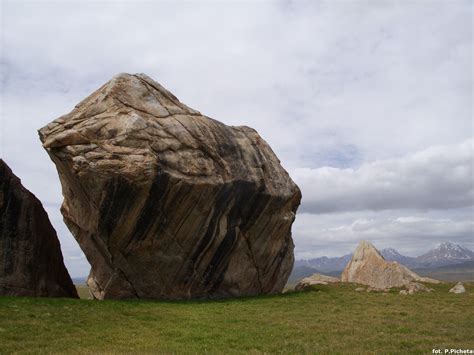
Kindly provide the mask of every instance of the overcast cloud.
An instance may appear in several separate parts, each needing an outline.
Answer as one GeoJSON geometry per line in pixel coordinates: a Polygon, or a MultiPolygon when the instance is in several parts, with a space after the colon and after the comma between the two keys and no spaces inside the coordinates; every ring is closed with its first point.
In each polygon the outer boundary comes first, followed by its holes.
{"type": "Polygon", "coordinates": [[[346,211],[400,209],[419,209],[423,210],[460,208],[472,205],[474,199],[473,164],[474,140],[470,139],[458,144],[445,146],[434,146],[422,151],[401,158],[382,160],[365,163],[356,169],[350,168],[343,168],[323,167],[314,169],[308,168],[295,169],[292,175],[299,186],[305,192],[301,212],[318,213],[325,213],[346,211]]]}
{"type": "Polygon", "coordinates": [[[418,256],[435,245],[443,242],[454,241],[472,249],[474,248],[473,238],[474,230],[474,223],[472,217],[474,210],[470,208],[453,210],[448,213],[444,211],[434,211],[430,214],[414,210],[395,210],[379,212],[372,212],[368,211],[318,215],[306,213],[299,214],[294,227],[294,232],[298,237],[296,247],[296,253],[301,258],[311,258],[317,255],[338,256],[352,252],[361,239],[370,240],[379,248],[393,247],[403,254],[411,256],[418,256]]]}
{"type": "Polygon", "coordinates": [[[349,253],[360,238],[371,239],[379,247],[392,246],[411,254],[422,253],[439,242],[450,240],[473,248],[473,204],[472,29],[473,7],[471,1],[350,1],[186,2],[68,1],[1,1],[1,91],[0,154],[28,188],[42,200],[59,235],[68,268],[73,276],[87,275],[88,266],[77,244],[64,225],[59,210],[62,197],[55,167],[41,147],[36,130],[60,115],[68,112],[82,99],[119,72],[144,72],[158,81],[188,105],[227,124],[252,126],[268,141],[303,191],[303,201],[294,229],[297,258],[349,253]]]}

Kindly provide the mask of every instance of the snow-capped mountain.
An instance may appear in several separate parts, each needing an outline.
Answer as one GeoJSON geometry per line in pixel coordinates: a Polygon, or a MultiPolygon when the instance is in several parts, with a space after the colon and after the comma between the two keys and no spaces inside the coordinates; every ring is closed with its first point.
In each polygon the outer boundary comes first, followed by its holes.
{"type": "Polygon", "coordinates": [[[474,253],[473,251],[458,244],[448,242],[439,245],[435,248],[420,256],[416,258],[419,263],[423,264],[423,266],[436,266],[449,265],[463,262],[471,260],[474,260],[474,253]]]}
{"type": "Polygon", "coordinates": [[[395,261],[406,266],[411,267],[416,266],[417,263],[416,258],[412,257],[405,256],[401,254],[396,250],[393,248],[385,248],[387,249],[382,249],[380,252],[386,261],[395,261]]]}
{"type": "MultiPolygon", "coordinates": [[[[327,257],[325,256],[317,258],[306,260],[297,260],[295,263],[295,267],[310,267],[319,271],[323,272],[342,271],[352,258],[352,254],[348,254],[340,257],[327,257]]],[[[406,256],[402,255],[396,250],[392,248],[388,248],[380,251],[383,257],[388,261],[396,261],[401,264],[411,267],[416,263],[416,258],[406,256]]]]}
{"type": "MultiPolygon", "coordinates": [[[[417,257],[411,257],[403,255],[393,248],[387,248],[380,251],[383,257],[388,261],[395,261],[411,268],[429,268],[459,264],[468,261],[474,260],[474,252],[471,250],[458,244],[448,242],[442,244],[422,255],[417,257]]],[[[304,266],[312,268],[321,272],[325,272],[342,271],[352,257],[352,253],[339,257],[327,257],[325,256],[308,260],[297,260],[295,263],[295,268],[304,266]]]]}

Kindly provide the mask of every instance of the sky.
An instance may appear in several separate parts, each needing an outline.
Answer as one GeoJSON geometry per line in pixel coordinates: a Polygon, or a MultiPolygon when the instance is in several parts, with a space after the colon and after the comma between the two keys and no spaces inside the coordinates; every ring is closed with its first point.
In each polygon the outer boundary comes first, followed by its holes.
{"type": "Polygon", "coordinates": [[[73,277],[88,275],[89,267],[80,248],[63,223],[59,208],[62,201],[61,188],[55,167],[40,144],[37,129],[73,109],[74,105],[118,73],[146,73],[171,91],[185,104],[226,124],[252,126],[268,142],[301,190],[303,197],[293,228],[296,259],[349,254],[361,239],[371,240],[377,248],[394,247],[405,255],[416,256],[443,242],[451,241],[474,249],[473,16],[472,1],[374,1],[196,1],[180,2],[138,1],[0,1],[0,68],[0,154],[27,188],[42,201],[59,236],[66,265],[73,277]]]}

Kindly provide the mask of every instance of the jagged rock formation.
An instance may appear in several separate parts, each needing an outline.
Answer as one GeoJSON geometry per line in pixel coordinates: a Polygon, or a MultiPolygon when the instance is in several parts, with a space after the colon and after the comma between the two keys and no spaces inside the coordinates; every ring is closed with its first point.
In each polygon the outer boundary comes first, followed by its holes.
{"type": "Polygon", "coordinates": [[[64,265],[59,242],[55,231],[41,203],[33,194],[23,187],[19,178],[15,176],[5,162],[0,159],[0,295],[17,296],[69,297],[77,298],[77,292],[64,265]]]}
{"type": "Polygon", "coordinates": [[[305,289],[313,285],[327,285],[331,283],[336,283],[340,282],[340,279],[335,277],[334,277],[316,273],[311,276],[306,278],[304,278],[300,281],[298,283],[295,287],[295,291],[300,291],[305,289]]]}
{"type": "Polygon", "coordinates": [[[195,298],[217,298],[280,292],[283,288],[293,265],[293,245],[291,228],[301,197],[300,192],[268,145],[255,130],[245,126],[231,127],[205,116],[181,103],[175,96],[144,74],[122,74],[115,77],[76,106],[72,112],[57,119],[39,131],[41,141],[57,167],[63,188],[64,201],[61,210],[66,223],[79,243],[92,266],[88,284],[95,298],[159,298],[172,299],[195,298]]]}
{"type": "Polygon", "coordinates": [[[366,241],[361,241],[355,251],[351,260],[345,268],[341,276],[341,281],[357,283],[370,286],[377,289],[387,289],[393,287],[400,287],[405,286],[414,281],[434,283],[440,283],[437,280],[421,277],[406,267],[395,262],[387,262],[375,247],[370,243],[366,241]]]}

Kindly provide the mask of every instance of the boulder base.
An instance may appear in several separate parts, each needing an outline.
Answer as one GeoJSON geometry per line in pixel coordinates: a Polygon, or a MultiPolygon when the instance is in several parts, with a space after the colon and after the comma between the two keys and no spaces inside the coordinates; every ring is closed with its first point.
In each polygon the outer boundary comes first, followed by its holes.
{"type": "Polygon", "coordinates": [[[58,170],[63,189],[64,201],[61,210],[66,223],[80,245],[92,267],[88,284],[95,298],[161,298],[165,299],[218,298],[281,292],[293,266],[293,245],[291,228],[301,197],[300,191],[283,168],[272,150],[256,131],[246,126],[232,127],[205,116],[181,103],[174,95],[144,74],[122,74],[115,77],[76,106],[72,112],[57,119],[38,131],[43,144],[58,170]]]}
{"type": "Polygon", "coordinates": [[[22,186],[20,179],[16,177],[4,161],[0,159],[0,295],[17,296],[66,297],[78,298],[77,292],[67,271],[64,264],[59,242],[55,231],[41,203],[32,193],[22,186]]]}

